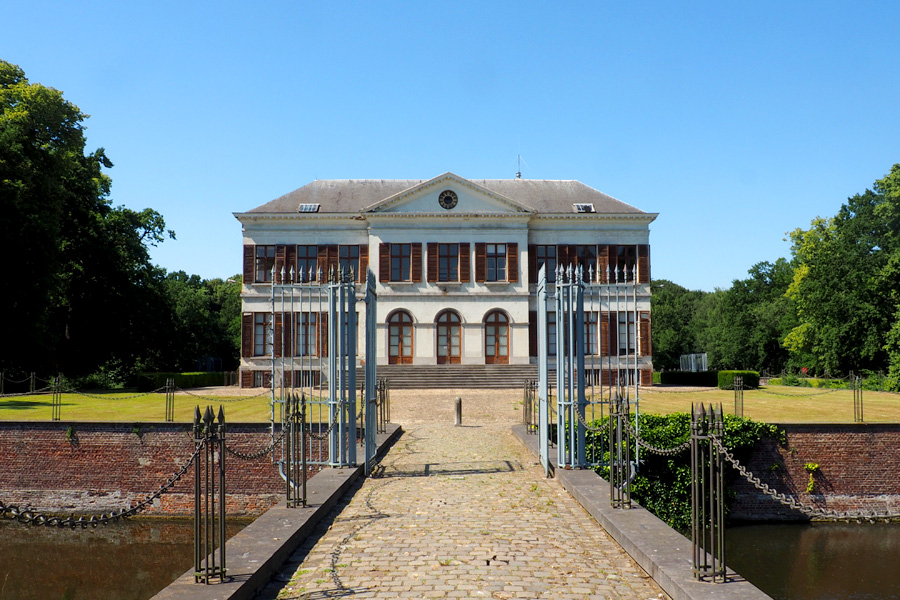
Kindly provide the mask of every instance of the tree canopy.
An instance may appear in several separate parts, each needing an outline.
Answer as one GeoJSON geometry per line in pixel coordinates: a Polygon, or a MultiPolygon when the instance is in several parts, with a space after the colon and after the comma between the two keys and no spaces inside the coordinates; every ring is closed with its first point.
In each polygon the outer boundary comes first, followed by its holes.
{"type": "Polygon", "coordinates": [[[797,229],[790,233],[792,258],[759,263],[750,269],[748,278],[734,281],[729,289],[710,292],[689,292],[670,282],[653,282],[653,331],[654,363],[657,368],[677,368],[675,353],[706,352],[710,369],[744,368],[775,373],[807,367],[811,373],[845,376],[851,371],[888,371],[890,386],[900,391],[900,165],[894,165],[888,175],[874,183],[873,189],[849,198],[834,217],[812,219],[809,229],[797,229]]]}
{"type": "Polygon", "coordinates": [[[103,148],[87,152],[84,131],[85,114],[58,90],[28,81],[21,68],[0,59],[0,246],[6,271],[0,309],[7,316],[6,342],[0,352],[0,368],[50,372],[57,369],[71,376],[90,373],[102,368],[157,369],[192,366],[196,358],[214,351],[230,352],[227,362],[232,369],[238,355],[233,342],[214,337],[235,324],[218,325],[222,305],[235,313],[225,320],[238,318],[239,310],[232,293],[222,291],[220,283],[199,282],[181,273],[169,277],[150,261],[149,248],[175,235],[166,228],[163,216],[153,209],[134,210],[111,204],[111,180],[105,171],[113,167],[103,148]],[[185,277],[193,288],[189,294],[175,284],[185,277]]]}

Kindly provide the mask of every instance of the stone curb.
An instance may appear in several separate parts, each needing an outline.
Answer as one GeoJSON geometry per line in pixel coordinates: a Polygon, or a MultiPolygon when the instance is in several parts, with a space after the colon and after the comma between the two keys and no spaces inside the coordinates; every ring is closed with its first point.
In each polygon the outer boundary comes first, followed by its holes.
{"type": "MultiPolygon", "coordinates": [[[[729,582],[717,584],[697,581],[692,574],[692,545],[690,541],[645,509],[635,503],[632,509],[614,509],[610,506],[609,483],[591,470],[565,470],[555,469],[554,476],[561,484],[617,542],[656,582],[673,600],[763,600],[771,597],[729,569],[729,582]]],[[[538,435],[528,434],[525,425],[517,425],[512,428],[513,433],[535,456],[539,457],[538,435]]]]}
{"type": "MultiPolygon", "coordinates": [[[[288,509],[283,500],[267,511],[229,540],[226,546],[226,565],[229,575],[228,582],[205,585],[194,582],[194,572],[192,568],[154,596],[151,600],[251,600],[270,580],[349,488],[363,473],[363,467],[323,469],[308,481],[307,488],[310,505],[304,508],[288,509]]],[[[381,458],[402,434],[402,427],[389,423],[386,434],[377,434],[377,456],[381,458]]],[[[359,445],[358,454],[364,457],[364,449],[359,445]]]]}

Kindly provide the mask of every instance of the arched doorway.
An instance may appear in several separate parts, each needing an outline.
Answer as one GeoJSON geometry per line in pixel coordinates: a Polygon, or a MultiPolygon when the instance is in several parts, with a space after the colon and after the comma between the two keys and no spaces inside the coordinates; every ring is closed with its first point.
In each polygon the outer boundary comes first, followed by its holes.
{"type": "Polygon", "coordinates": [[[509,324],[507,316],[502,312],[498,310],[494,310],[489,313],[485,320],[485,364],[508,364],[509,360],[509,324]]]}
{"type": "Polygon", "coordinates": [[[410,314],[405,311],[397,311],[390,316],[388,320],[389,340],[389,353],[388,351],[389,364],[412,364],[413,360],[413,320],[410,314]]]}
{"type": "Polygon", "coordinates": [[[459,364],[461,352],[461,321],[459,316],[455,311],[447,310],[440,313],[437,318],[437,346],[436,350],[437,364],[459,364]]]}

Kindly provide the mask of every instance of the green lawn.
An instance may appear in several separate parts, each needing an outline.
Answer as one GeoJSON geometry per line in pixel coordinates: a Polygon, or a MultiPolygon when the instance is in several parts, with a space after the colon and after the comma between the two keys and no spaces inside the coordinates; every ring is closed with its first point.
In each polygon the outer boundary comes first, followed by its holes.
{"type": "MultiPolygon", "coordinates": [[[[743,396],[743,416],[759,421],[777,423],[854,422],[853,391],[779,386],[768,386],[755,390],[745,390],[743,396]]],[[[680,387],[676,389],[656,386],[641,389],[640,412],[666,414],[678,412],[690,412],[692,404],[722,404],[725,413],[733,414],[735,410],[734,391],[714,388],[694,388],[680,387]]],[[[863,391],[863,414],[865,422],[900,422],[900,394],[893,393],[863,391]]],[[[587,418],[601,417],[598,406],[593,413],[588,409],[587,418]]],[[[609,411],[604,408],[604,415],[609,411]]]]}
{"type": "MultiPolygon", "coordinates": [[[[744,392],[744,416],[765,422],[853,422],[853,391],[771,386],[744,392]]],[[[68,393],[62,396],[61,421],[97,421],[144,422],[165,421],[165,395],[157,393],[137,396],[133,393],[93,393],[89,395],[68,393]]],[[[217,412],[219,404],[224,405],[226,422],[268,422],[270,418],[270,392],[254,396],[226,395],[205,397],[202,392],[180,392],[175,396],[175,422],[191,422],[196,405],[202,409],[211,404],[217,412]]],[[[726,413],[734,413],[734,391],[703,388],[668,388],[655,386],[641,389],[640,411],[664,414],[690,411],[692,403],[722,404],[726,413]]],[[[35,395],[0,398],[0,420],[47,421],[51,419],[51,395],[35,395]]],[[[900,422],[900,394],[864,391],[864,422],[900,422]]]]}
{"type": "MultiPolygon", "coordinates": [[[[802,422],[854,422],[853,391],[779,386],[768,386],[755,390],[745,390],[743,394],[743,415],[754,420],[777,423],[802,422]]],[[[679,412],[690,412],[692,403],[722,404],[725,413],[734,413],[735,406],[733,390],[682,391],[674,392],[661,387],[642,389],[640,411],[664,414],[679,412]]],[[[900,394],[863,391],[863,414],[865,422],[900,422],[900,394]]]]}
{"type": "MultiPolygon", "coordinates": [[[[61,397],[60,419],[66,421],[161,422],[165,420],[165,394],[155,393],[138,395],[134,392],[120,393],[92,392],[88,394],[65,393],[61,397]]],[[[269,422],[271,414],[270,404],[271,392],[255,396],[224,395],[220,396],[204,396],[202,392],[176,393],[174,404],[174,421],[179,422],[192,422],[195,408],[199,405],[202,413],[209,404],[217,413],[219,405],[224,406],[226,422],[269,422]]],[[[52,395],[35,395],[0,398],[0,420],[49,421],[52,416],[52,395]]]]}

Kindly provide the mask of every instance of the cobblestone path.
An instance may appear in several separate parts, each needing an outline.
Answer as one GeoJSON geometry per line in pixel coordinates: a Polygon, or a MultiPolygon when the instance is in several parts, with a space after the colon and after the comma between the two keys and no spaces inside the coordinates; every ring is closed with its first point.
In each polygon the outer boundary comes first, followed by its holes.
{"type": "Polygon", "coordinates": [[[613,598],[666,598],[665,594],[555,481],[545,479],[538,463],[511,434],[509,425],[519,417],[513,402],[489,395],[480,410],[472,400],[468,405],[471,416],[462,428],[452,426],[452,398],[442,400],[442,410],[428,412],[444,422],[429,422],[413,407],[397,406],[392,421],[403,424],[405,432],[381,463],[381,473],[358,484],[312,537],[296,553],[281,582],[274,582],[261,597],[285,599],[356,598],[550,598],[559,600],[613,598]],[[499,416],[489,408],[498,402],[503,410],[499,416]]]}

